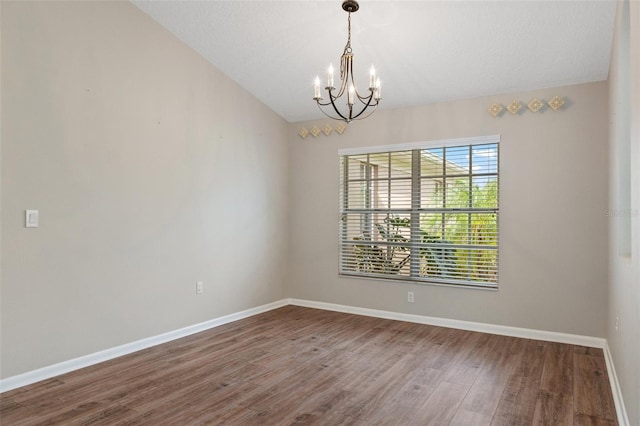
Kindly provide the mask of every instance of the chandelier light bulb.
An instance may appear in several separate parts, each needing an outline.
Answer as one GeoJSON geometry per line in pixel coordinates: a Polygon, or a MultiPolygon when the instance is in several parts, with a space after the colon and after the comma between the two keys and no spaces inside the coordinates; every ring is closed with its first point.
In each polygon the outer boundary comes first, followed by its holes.
{"type": "Polygon", "coordinates": [[[328,69],[327,76],[327,87],[332,88],[333,88],[334,82],[334,69],[332,64],[330,64],[328,69]]]}
{"type": "Polygon", "coordinates": [[[370,71],[370,82],[369,87],[370,89],[374,89],[375,87],[376,78],[375,73],[375,69],[373,65],[372,64],[370,71]]]}
{"type": "Polygon", "coordinates": [[[353,105],[354,103],[355,92],[355,88],[353,84],[351,84],[348,91],[348,103],[349,105],[353,105]]]}
{"type": "Polygon", "coordinates": [[[320,81],[318,76],[316,76],[314,83],[314,98],[315,100],[322,99],[320,92],[320,81]]]}

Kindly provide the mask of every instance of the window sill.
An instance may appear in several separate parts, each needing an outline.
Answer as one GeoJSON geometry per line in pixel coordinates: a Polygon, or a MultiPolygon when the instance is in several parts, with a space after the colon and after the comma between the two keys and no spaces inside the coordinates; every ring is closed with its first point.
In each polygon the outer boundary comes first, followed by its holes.
{"type": "Polygon", "coordinates": [[[403,284],[410,284],[423,285],[463,289],[496,291],[499,289],[497,284],[471,284],[441,281],[422,281],[406,279],[406,277],[402,277],[395,278],[383,276],[378,276],[359,274],[354,274],[339,272],[338,275],[340,278],[370,280],[393,282],[403,284]]]}

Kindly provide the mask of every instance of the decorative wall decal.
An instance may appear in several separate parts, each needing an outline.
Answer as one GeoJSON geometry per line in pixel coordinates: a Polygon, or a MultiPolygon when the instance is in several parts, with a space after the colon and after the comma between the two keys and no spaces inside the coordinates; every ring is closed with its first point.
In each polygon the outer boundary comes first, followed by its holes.
{"type": "Polygon", "coordinates": [[[320,130],[320,124],[314,125],[309,129],[303,127],[299,129],[298,134],[304,140],[310,133],[313,137],[317,137],[323,134],[326,136],[330,136],[334,130],[340,135],[346,130],[347,126],[345,123],[338,123],[333,127],[329,124],[324,124],[320,130]]]}
{"type": "MultiPolygon", "coordinates": [[[[566,103],[564,96],[555,96],[547,102],[543,99],[535,97],[530,100],[528,104],[526,104],[519,100],[514,100],[506,106],[506,110],[510,112],[513,115],[521,115],[523,111],[528,110],[535,113],[545,109],[547,106],[555,111],[560,111],[566,103]],[[526,105],[526,110],[522,107],[526,105]]],[[[499,103],[494,103],[486,110],[494,117],[501,117],[505,107],[499,103]]]]}
{"type": "Polygon", "coordinates": [[[489,115],[490,114],[494,117],[498,117],[502,111],[503,109],[502,105],[495,103],[488,108],[489,115]]]}
{"type": "Polygon", "coordinates": [[[507,109],[510,113],[514,115],[518,113],[521,109],[522,107],[522,103],[521,105],[520,101],[514,100],[507,106],[507,109]]]}
{"type": "Polygon", "coordinates": [[[559,96],[555,96],[547,103],[554,111],[558,111],[563,106],[565,102],[563,97],[559,96]]]}
{"type": "Polygon", "coordinates": [[[538,112],[544,105],[544,103],[537,98],[533,98],[528,104],[527,106],[531,112],[538,112]]]}

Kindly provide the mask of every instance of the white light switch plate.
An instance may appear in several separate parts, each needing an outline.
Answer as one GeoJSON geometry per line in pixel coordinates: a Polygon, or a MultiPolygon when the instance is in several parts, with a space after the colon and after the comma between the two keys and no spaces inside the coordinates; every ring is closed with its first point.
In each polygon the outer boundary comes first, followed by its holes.
{"type": "Polygon", "coordinates": [[[39,223],[39,214],[38,210],[26,210],[25,213],[25,227],[29,228],[32,227],[38,227],[39,223]]]}

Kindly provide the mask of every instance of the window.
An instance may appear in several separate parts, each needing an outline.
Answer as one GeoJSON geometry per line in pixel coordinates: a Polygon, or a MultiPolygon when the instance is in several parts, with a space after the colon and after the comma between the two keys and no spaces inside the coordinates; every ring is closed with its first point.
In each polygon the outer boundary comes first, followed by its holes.
{"type": "Polygon", "coordinates": [[[498,281],[498,226],[499,136],[429,143],[413,144],[340,151],[340,274],[353,276],[490,288],[496,288],[498,281]]]}

